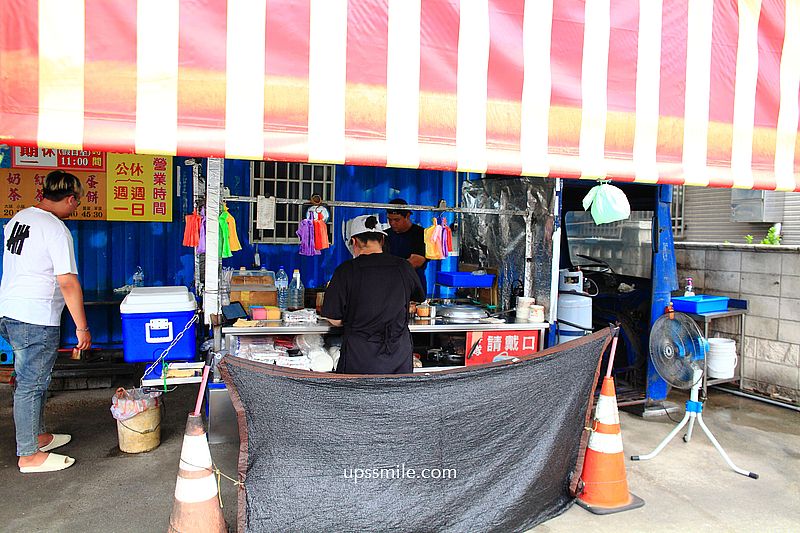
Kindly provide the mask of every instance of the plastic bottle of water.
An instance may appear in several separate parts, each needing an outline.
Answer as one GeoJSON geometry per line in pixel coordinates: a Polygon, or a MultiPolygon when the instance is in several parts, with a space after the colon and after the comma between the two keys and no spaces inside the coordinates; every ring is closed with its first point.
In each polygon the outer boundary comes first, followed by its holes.
{"type": "Polygon", "coordinates": [[[289,283],[288,276],[282,265],[280,268],[276,276],[275,285],[276,285],[277,293],[278,307],[282,310],[286,310],[288,305],[288,289],[289,283]]]}
{"type": "Polygon", "coordinates": [[[304,308],[304,287],[300,278],[300,271],[296,268],[293,272],[293,277],[289,285],[288,310],[292,311],[302,309],[304,308]]]}
{"type": "Polygon", "coordinates": [[[135,272],[132,277],[132,283],[134,287],[140,287],[144,286],[144,273],[142,267],[139,266],[135,272]]]}

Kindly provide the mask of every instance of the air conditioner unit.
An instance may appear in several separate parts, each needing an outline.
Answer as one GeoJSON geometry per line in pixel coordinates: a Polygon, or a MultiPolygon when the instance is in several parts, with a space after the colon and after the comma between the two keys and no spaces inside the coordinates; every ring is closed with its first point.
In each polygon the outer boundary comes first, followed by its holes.
{"type": "Polygon", "coordinates": [[[758,190],[731,189],[731,221],[736,222],[746,222],[775,223],[783,221],[784,211],[784,200],[785,196],[784,192],[758,190]]]}

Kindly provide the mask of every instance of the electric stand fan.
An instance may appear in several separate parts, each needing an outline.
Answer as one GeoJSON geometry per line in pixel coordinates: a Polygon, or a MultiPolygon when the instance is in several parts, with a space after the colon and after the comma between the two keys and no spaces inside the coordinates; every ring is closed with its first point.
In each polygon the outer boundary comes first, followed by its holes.
{"type": "Polygon", "coordinates": [[[691,389],[690,398],[686,403],[686,411],[684,417],[677,425],[650,454],[639,456],[631,456],[632,461],[652,459],[677,435],[684,426],[689,425],[683,440],[688,443],[691,438],[695,421],[697,421],[704,432],[728,465],[737,473],[754,479],[758,479],[758,474],[737,467],[731,460],[703,421],[702,414],[703,402],[699,400],[699,391],[702,383],[703,361],[708,350],[708,342],[702,335],[697,325],[688,315],[678,312],[669,312],[657,319],[651,330],[649,348],[651,358],[659,375],[672,386],[682,389],[691,389]]]}

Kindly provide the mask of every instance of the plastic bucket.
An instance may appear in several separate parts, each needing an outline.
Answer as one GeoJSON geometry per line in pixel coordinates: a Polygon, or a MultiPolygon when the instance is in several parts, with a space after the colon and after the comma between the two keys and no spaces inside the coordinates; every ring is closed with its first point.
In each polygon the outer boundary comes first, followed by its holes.
{"type": "Polygon", "coordinates": [[[161,425],[161,411],[160,407],[153,407],[142,412],[129,419],[123,421],[117,420],[118,437],[120,450],[126,453],[137,453],[146,452],[154,449],[160,445],[161,425]]]}
{"type": "Polygon", "coordinates": [[[708,339],[709,345],[709,349],[707,357],[707,371],[710,378],[724,379],[733,378],[738,360],[736,349],[735,341],[731,339],[721,338],[712,338],[708,339]]]}

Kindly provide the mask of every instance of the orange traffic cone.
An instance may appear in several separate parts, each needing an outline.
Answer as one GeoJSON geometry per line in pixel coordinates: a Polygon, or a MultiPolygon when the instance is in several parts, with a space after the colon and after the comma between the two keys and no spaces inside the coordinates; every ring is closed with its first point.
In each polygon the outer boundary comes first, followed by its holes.
{"type": "Polygon", "coordinates": [[[227,528],[219,505],[217,487],[213,472],[210,451],[201,415],[196,415],[189,413],[181,454],[179,470],[175,489],[174,502],[169,524],[169,533],[200,532],[226,532],[227,528]]]}
{"type": "Polygon", "coordinates": [[[644,501],[629,492],[624,461],[623,446],[618,414],[614,381],[612,377],[606,376],[603,381],[601,392],[597,403],[592,431],[588,442],[581,479],[583,483],[583,492],[578,498],[578,503],[591,512],[597,514],[610,514],[644,506],[644,501]]]}

